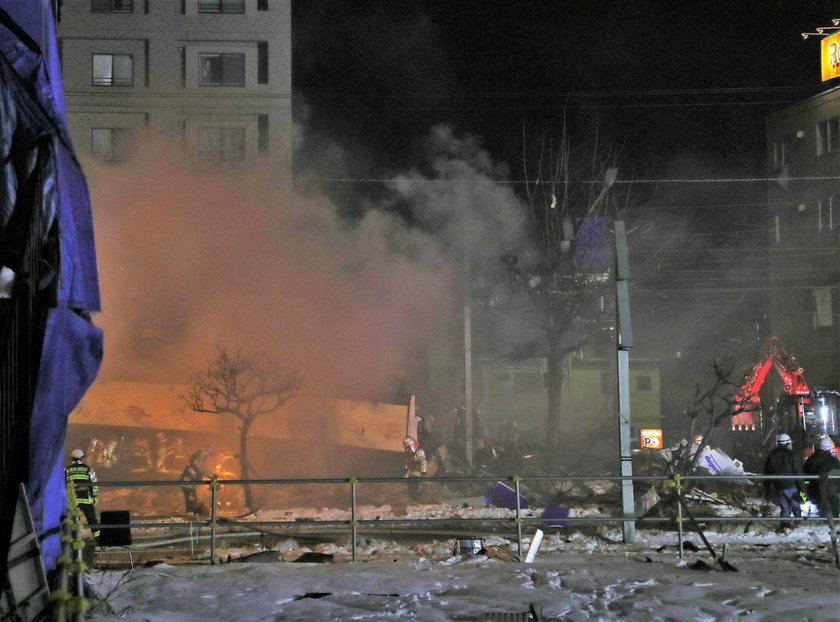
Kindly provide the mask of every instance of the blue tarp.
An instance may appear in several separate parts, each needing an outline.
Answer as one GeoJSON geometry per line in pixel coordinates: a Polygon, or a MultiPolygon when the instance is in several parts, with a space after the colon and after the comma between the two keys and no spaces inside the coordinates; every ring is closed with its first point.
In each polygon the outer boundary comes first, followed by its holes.
{"type": "MultiPolygon", "coordinates": [[[[5,24],[0,24],[0,53],[2,60],[0,145],[5,166],[16,170],[4,170],[0,200],[0,226],[5,227],[11,210],[20,199],[17,190],[39,173],[43,229],[36,233],[46,240],[49,230],[57,221],[59,245],[59,269],[55,308],[48,312],[31,420],[27,490],[37,531],[41,537],[45,568],[49,570],[55,567],[60,550],[60,522],[66,506],[63,472],[64,446],[68,417],[97,375],[102,358],[102,332],[89,321],[90,314],[101,310],[90,204],[86,181],[75,155],[68,131],[52,10],[50,0],[0,0],[5,24]],[[26,154],[40,152],[43,169],[36,172],[26,154]]],[[[8,239],[15,232],[1,231],[9,244],[21,242],[8,239]]]]}

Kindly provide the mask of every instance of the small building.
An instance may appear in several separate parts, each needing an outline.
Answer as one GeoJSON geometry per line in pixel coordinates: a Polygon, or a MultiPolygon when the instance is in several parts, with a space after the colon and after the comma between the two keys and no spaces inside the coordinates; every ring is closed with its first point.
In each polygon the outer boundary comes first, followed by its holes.
{"type": "MultiPolygon", "coordinates": [[[[476,403],[486,423],[499,427],[507,421],[516,421],[521,430],[541,431],[545,429],[548,399],[545,381],[547,368],[544,357],[519,361],[476,361],[476,403]]],[[[616,383],[613,362],[605,359],[574,359],[569,362],[563,389],[562,400],[566,423],[581,432],[603,428],[605,418],[614,417],[617,430],[616,383]]],[[[638,433],[641,428],[661,427],[659,362],[654,360],[631,360],[630,389],[631,438],[638,443],[638,433]]]]}

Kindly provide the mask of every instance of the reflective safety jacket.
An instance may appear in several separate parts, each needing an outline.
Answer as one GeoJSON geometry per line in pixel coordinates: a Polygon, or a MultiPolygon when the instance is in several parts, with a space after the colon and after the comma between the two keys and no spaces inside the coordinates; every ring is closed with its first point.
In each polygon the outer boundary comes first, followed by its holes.
{"type": "Polygon", "coordinates": [[[75,461],[65,468],[65,480],[67,484],[73,484],[77,501],[80,504],[90,504],[95,503],[95,499],[98,493],[98,488],[95,484],[97,480],[95,472],[89,466],[82,462],[75,461]]]}
{"type": "Polygon", "coordinates": [[[422,477],[426,474],[428,465],[425,451],[421,448],[419,448],[415,451],[407,451],[406,454],[404,464],[404,471],[408,477],[422,477]]]}

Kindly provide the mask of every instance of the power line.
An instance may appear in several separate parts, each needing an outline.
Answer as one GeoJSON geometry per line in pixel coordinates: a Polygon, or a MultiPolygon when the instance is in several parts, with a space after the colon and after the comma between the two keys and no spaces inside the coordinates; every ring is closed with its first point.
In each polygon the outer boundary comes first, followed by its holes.
{"type": "Polygon", "coordinates": [[[818,91],[819,87],[811,85],[798,85],[800,86],[728,87],[670,89],[647,89],[599,91],[503,91],[480,93],[455,92],[439,93],[392,93],[372,92],[362,93],[323,91],[305,91],[308,97],[340,97],[377,98],[388,97],[398,99],[411,99],[454,98],[462,97],[475,99],[524,98],[568,98],[640,96],[687,95],[694,96],[704,94],[725,94],[729,95],[741,93],[751,95],[756,93],[783,92],[818,91]]]}
{"type": "MultiPolygon", "coordinates": [[[[438,185],[456,184],[465,185],[500,185],[504,184],[519,185],[556,185],[579,184],[603,184],[603,180],[573,180],[569,181],[559,180],[487,179],[436,179],[403,177],[389,178],[341,178],[313,177],[311,181],[326,183],[344,183],[349,184],[356,183],[421,184],[438,185]]],[[[746,177],[742,178],[670,178],[660,179],[650,178],[631,180],[615,180],[612,185],[655,184],[727,184],[750,183],[765,183],[778,181],[777,177],[746,177]]],[[[806,176],[785,178],[789,181],[840,181],[840,175],[829,176],[806,176]]]]}
{"type": "MultiPolygon", "coordinates": [[[[631,292],[640,295],[660,295],[664,293],[725,293],[779,291],[791,291],[812,290],[816,285],[780,286],[733,287],[705,288],[663,288],[647,291],[641,288],[637,291],[631,292]]],[[[820,287],[829,287],[833,289],[840,288],[840,285],[820,285],[820,287]]]]}

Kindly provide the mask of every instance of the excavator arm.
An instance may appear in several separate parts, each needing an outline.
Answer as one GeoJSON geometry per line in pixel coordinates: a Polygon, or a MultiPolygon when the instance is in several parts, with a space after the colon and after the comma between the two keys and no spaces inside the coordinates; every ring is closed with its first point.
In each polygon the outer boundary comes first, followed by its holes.
{"type": "Polygon", "coordinates": [[[741,387],[734,395],[735,402],[732,407],[736,414],[732,418],[732,429],[755,428],[755,414],[760,407],[760,401],[759,392],[768,374],[771,367],[775,368],[781,379],[786,393],[790,395],[801,395],[806,396],[810,394],[810,389],[804,378],[804,371],[793,356],[788,353],[778,342],[778,337],[771,337],[765,345],[763,358],[757,363],[746,377],[741,387]]]}

